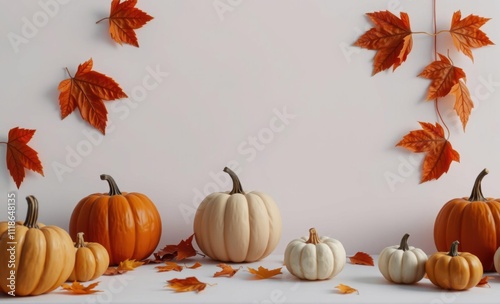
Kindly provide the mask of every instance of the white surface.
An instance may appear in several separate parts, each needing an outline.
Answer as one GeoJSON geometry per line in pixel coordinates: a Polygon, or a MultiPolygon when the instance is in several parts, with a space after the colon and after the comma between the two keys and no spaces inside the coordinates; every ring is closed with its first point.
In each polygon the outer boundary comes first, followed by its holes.
{"type": "MultiPolygon", "coordinates": [[[[414,31],[432,31],[432,1],[390,0],[178,0],[164,1],[140,0],[137,6],[155,18],[137,32],[140,47],[119,46],[110,39],[106,22],[94,23],[109,14],[109,0],[61,1],[50,17],[15,50],[9,42],[8,33],[22,35],[23,26],[45,12],[41,3],[55,3],[50,0],[0,1],[0,82],[1,86],[0,141],[5,140],[10,129],[16,126],[38,130],[29,144],[38,151],[44,166],[45,177],[29,172],[19,191],[18,215],[23,219],[26,208],[23,198],[33,193],[41,203],[40,221],[67,228],[71,212],[79,200],[91,193],[107,191],[107,185],[98,178],[101,173],[112,174],[122,191],[135,191],[147,194],[157,205],[164,222],[161,244],[175,243],[191,234],[195,208],[208,192],[230,189],[226,178],[221,172],[228,163],[237,164],[244,189],[262,191],[272,196],[282,212],[284,232],[276,253],[282,253],[290,240],[306,234],[310,227],[316,227],[319,233],[341,240],[347,251],[379,252],[383,247],[398,243],[404,233],[410,233],[410,243],[429,252],[433,251],[432,231],[434,219],[441,206],[450,199],[469,195],[475,177],[486,166],[491,172],[482,185],[486,196],[500,197],[500,165],[497,152],[500,147],[499,93],[500,71],[497,45],[473,51],[475,62],[456,51],[447,34],[439,35],[438,50],[444,53],[449,49],[454,63],[464,69],[476,105],[464,134],[449,101],[443,101],[442,112],[452,131],[451,142],[461,155],[461,164],[453,163],[449,172],[439,180],[419,185],[421,156],[393,146],[408,132],[419,127],[417,121],[436,122],[433,104],[423,101],[429,81],[416,76],[432,59],[432,37],[415,35],[413,49],[406,62],[395,71],[371,76],[373,52],[350,46],[370,25],[364,13],[389,9],[395,13],[407,11],[414,31]],[[75,112],[61,121],[58,105],[58,83],[67,77],[64,66],[74,73],[78,65],[92,57],[95,69],[115,79],[131,98],[107,103],[110,125],[104,139],[75,112]],[[138,96],[144,79],[154,86],[151,76],[155,68],[167,74],[140,102],[138,96]],[[216,3],[231,4],[231,8],[219,15],[214,7],[216,3]],[[285,111],[296,116],[282,123],[276,111],[285,111]],[[56,166],[66,166],[68,172],[56,174],[56,166]],[[388,174],[398,179],[392,185],[385,179],[388,174]],[[252,140],[263,138],[253,147],[252,140]]],[[[437,0],[438,28],[448,28],[454,10],[491,18],[482,28],[495,43],[500,44],[500,0],[437,0]]],[[[5,147],[0,146],[0,220],[5,220],[6,194],[17,189],[5,169],[5,147]]]]}
{"type": "MultiPolygon", "coordinates": [[[[2,303],[153,303],[267,303],[385,303],[452,303],[456,304],[465,303],[497,303],[500,295],[500,278],[498,274],[487,274],[494,277],[490,282],[490,287],[476,287],[469,290],[460,292],[443,290],[436,287],[427,279],[422,279],[419,283],[412,285],[400,285],[390,283],[384,279],[377,266],[368,266],[347,264],[341,273],[332,279],[324,281],[301,281],[294,277],[283,267],[282,274],[271,279],[259,280],[247,271],[247,267],[255,268],[262,266],[271,269],[283,266],[283,256],[273,255],[259,262],[240,265],[243,267],[232,278],[222,277],[214,278],[213,274],[221,269],[208,259],[198,259],[204,266],[193,270],[185,269],[180,272],[159,273],[153,268],[157,265],[146,265],[120,276],[102,277],[97,280],[101,282],[96,289],[103,291],[99,294],[79,296],[65,295],[61,288],[49,294],[34,297],[16,298],[0,296],[2,303]],[[166,281],[175,278],[183,278],[195,275],[202,282],[217,285],[209,286],[200,293],[191,292],[177,293],[165,287],[166,281]],[[335,287],[341,283],[358,289],[359,294],[340,294],[335,287]]],[[[194,264],[195,259],[186,262],[187,266],[194,264]]],[[[237,268],[240,264],[236,264],[232,267],[237,268]]],[[[378,256],[374,256],[375,262],[378,256]]]]}

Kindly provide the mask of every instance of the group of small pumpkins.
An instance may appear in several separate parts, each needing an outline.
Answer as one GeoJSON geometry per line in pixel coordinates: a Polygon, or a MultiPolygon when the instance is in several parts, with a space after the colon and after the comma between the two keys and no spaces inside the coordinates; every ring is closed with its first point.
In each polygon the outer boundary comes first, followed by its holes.
{"type": "MultiPolygon", "coordinates": [[[[121,192],[111,176],[103,174],[100,179],[108,181],[110,193],[95,193],[84,198],[76,205],[71,216],[68,233],[62,228],[38,223],[38,200],[32,196],[27,196],[28,208],[25,221],[16,222],[14,233],[8,233],[12,223],[0,222],[0,278],[7,278],[15,272],[15,296],[37,295],[49,292],[57,288],[65,281],[89,281],[101,276],[110,265],[115,265],[127,259],[141,260],[149,257],[157,247],[160,240],[162,225],[160,216],[153,202],[145,194],[121,192]]],[[[432,283],[444,289],[463,290],[476,286],[485,271],[500,270],[500,200],[484,197],[481,190],[481,181],[488,172],[485,168],[477,177],[470,197],[453,199],[444,205],[437,216],[434,228],[434,239],[438,252],[429,257],[420,249],[408,245],[408,234],[404,235],[400,244],[383,249],[378,260],[379,270],[386,279],[395,283],[411,284],[420,281],[426,273],[432,283]]],[[[275,249],[281,237],[282,221],[278,207],[270,196],[261,192],[244,192],[238,177],[230,168],[224,168],[233,181],[233,189],[229,192],[218,192],[208,195],[198,207],[194,221],[194,232],[197,244],[201,251],[214,260],[237,263],[252,262],[265,258],[275,249]]],[[[346,252],[341,242],[326,236],[319,237],[315,229],[311,227],[309,236],[291,241],[286,248],[284,256],[285,265],[290,273],[301,279],[310,280],[322,280],[331,278],[341,272],[346,262],[346,252]]],[[[8,280],[3,280],[0,289],[4,294],[11,291],[8,280]]]]}

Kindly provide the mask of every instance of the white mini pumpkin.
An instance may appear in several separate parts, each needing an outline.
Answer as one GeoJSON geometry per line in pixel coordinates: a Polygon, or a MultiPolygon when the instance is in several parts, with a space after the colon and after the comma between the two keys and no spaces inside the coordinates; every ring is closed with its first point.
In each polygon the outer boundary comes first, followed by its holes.
{"type": "Polygon", "coordinates": [[[494,267],[496,271],[500,274],[500,246],[496,251],[494,257],[494,267]]]}
{"type": "Polygon", "coordinates": [[[428,258],[426,254],[421,249],[409,246],[407,241],[409,237],[409,234],[405,234],[402,239],[399,246],[397,245],[387,247],[383,249],[378,258],[378,267],[383,276],[389,281],[396,283],[407,284],[412,284],[421,280],[425,274],[425,265],[428,258]]]}
{"type": "Polygon", "coordinates": [[[346,261],[346,252],[340,241],[329,237],[319,237],[315,228],[311,228],[309,238],[304,237],[291,241],[287,246],[285,253],[285,265],[289,272],[300,279],[313,280],[322,280],[331,278],[341,272],[345,265],[346,261]]]}
{"type": "Polygon", "coordinates": [[[196,242],[203,253],[215,260],[233,262],[251,262],[259,260],[269,255],[276,247],[281,237],[282,223],[280,212],[275,202],[270,196],[263,193],[254,191],[245,193],[236,174],[226,166],[223,171],[229,174],[233,182],[233,188],[231,192],[218,192],[210,194],[202,201],[197,210],[194,221],[194,229],[196,242]]]}

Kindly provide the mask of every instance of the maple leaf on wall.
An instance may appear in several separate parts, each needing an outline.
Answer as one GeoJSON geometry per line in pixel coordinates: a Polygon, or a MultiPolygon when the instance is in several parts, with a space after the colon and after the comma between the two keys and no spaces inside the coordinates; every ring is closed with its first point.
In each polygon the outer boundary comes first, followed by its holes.
{"type": "Polygon", "coordinates": [[[460,162],[460,156],[458,152],[454,150],[451,144],[444,136],[444,131],[441,125],[437,123],[434,125],[430,123],[419,122],[422,128],[421,130],[417,130],[411,131],[396,145],[417,153],[426,152],[423,165],[421,183],[434,179],[438,179],[442,174],[448,172],[451,162],[453,161],[460,162]]]}
{"type": "Polygon", "coordinates": [[[113,0],[111,3],[110,13],[109,17],[104,18],[95,22],[98,23],[107,19],[109,20],[109,32],[112,39],[121,45],[123,42],[139,48],[138,40],[136,36],[135,30],[140,28],[154,18],[136,7],[137,0],[127,0],[123,2],[120,0],[113,0]]]}
{"type": "Polygon", "coordinates": [[[82,118],[104,134],[107,122],[107,111],[103,101],[108,101],[128,97],[113,79],[101,73],[92,70],[93,62],[92,58],[87,61],[79,65],[76,73],[73,78],[67,68],[66,70],[70,78],[60,82],[58,89],[60,91],[59,100],[62,120],[78,108],[82,118]]]}
{"type": "Polygon", "coordinates": [[[372,76],[391,67],[395,70],[399,66],[405,61],[412,48],[413,43],[409,17],[405,12],[400,13],[400,18],[388,11],[381,11],[366,14],[374,24],[375,26],[362,35],[353,45],[377,51],[374,58],[373,69],[372,76]]]}
{"type": "Polygon", "coordinates": [[[27,145],[37,130],[26,129],[15,127],[10,130],[8,136],[8,142],[0,142],[7,145],[7,150],[6,157],[7,167],[18,189],[23,181],[25,176],[25,169],[28,169],[43,175],[43,167],[36,151],[27,145]]]}

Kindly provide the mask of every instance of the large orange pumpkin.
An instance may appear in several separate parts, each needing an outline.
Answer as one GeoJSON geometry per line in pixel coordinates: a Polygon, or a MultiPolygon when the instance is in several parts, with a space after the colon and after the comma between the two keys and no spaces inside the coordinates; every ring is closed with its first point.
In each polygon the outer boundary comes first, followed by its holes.
{"type": "Polygon", "coordinates": [[[459,251],[469,252],[477,256],[481,261],[484,271],[494,271],[494,256],[495,252],[500,245],[500,203],[492,198],[485,198],[482,193],[481,186],[481,182],[484,176],[488,174],[488,170],[484,169],[478,176],[475,181],[470,197],[453,199],[446,203],[439,212],[435,221],[434,230],[434,240],[438,251],[446,251],[450,243],[456,240],[460,241],[459,251]]]}
{"type": "Polygon", "coordinates": [[[84,198],[76,205],[71,216],[69,228],[70,234],[74,239],[78,232],[84,232],[87,242],[95,242],[104,246],[109,253],[110,265],[116,265],[120,262],[129,259],[141,260],[150,256],[156,248],[161,237],[162,225],[160,216],[154,204],[145,194],[121,192],[113,178],[103,173],[100,180],[106,180],[110,188],[109,193],[95,193],[84,198]]]}

